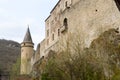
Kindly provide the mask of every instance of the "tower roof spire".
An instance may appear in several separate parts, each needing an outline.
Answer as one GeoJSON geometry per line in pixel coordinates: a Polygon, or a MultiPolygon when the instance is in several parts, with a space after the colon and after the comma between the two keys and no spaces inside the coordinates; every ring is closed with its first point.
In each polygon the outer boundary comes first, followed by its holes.
{"type": "Polygon", "coordinates": [[[25,36],[23,42],[28,42],[33,43],[30,32],[29,28],[29,24],[28,27],[28,28],[25,36]]]}

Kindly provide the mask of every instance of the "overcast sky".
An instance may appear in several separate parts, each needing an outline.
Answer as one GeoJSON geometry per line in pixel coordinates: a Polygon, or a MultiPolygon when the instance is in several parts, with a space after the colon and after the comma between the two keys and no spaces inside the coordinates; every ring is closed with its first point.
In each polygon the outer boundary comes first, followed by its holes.
{"type": "Polygon", "coordinates": [[[45,28],[45,22],[44,24],[45,19],[49,16],[50,12],[55,5],[58,1],[59,0],[0,0],[0,39],[5,39],[12,40],[16,41],[20,43],[22,42],[26,32],[27,27],[29,27],[26,25],[29,25],[32,37],[35,44],[35,45],[40,42],[40,41],[44,39],[45,31],[44,32],[45,28]]]}

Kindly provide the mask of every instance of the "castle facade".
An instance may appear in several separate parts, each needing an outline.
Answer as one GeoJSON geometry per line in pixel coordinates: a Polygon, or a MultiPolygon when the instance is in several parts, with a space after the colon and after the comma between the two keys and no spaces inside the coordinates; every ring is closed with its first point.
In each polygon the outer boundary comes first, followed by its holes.
{"type": "Polygon", "coordinates": [[[51,50],[52,51],[58,51],[59,49],[57,44],[59,43],[61,39],[63,39],[72,34],[74,37],[78,34],[79,34],[83,43],[82,47],[89,47],[90,44],[92,40],[96,38],[103,32],[111,28],[119,28],[120,26],[120,1],[118,0],[59,0],[57,4],[55,6],[51,11],[49,16],[48,17],[45,21],[45,39],[41,42],[39,43],[36,51],[35,52],[33,48],[34,46],[30,33],[29,28],[28,29],[24,39],[21,45],[21,74],[28,74],[31,72],[32,68],[33,65],[39,60],[44,57],[44,58],[48,56],[51,50]]]}

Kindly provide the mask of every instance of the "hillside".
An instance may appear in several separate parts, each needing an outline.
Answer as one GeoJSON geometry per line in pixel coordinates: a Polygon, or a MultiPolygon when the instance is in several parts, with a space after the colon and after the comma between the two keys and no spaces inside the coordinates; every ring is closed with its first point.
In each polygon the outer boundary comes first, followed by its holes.
{"type": "Polygon", "coordinates": [[[11,69],[12,64],[16,62],[17,59],[20,55],[20,44],[14,41],[2,39],[0,39],[0,69],[2,73],[5,72],[5,73],[10,71],[11,69]]]}

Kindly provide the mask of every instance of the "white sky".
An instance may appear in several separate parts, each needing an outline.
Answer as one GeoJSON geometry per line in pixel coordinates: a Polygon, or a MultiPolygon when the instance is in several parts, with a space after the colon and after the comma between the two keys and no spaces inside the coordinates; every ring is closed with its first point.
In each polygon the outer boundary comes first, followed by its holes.
{"type": "Polygon", "coordinates": [[[44,28],[45,30],[45,24],[44,22],[47,17],[48,17],[50,12],[55,5],[58,1],[59,0],[0,0],[0,39],[5,39],[12,40],[16,41],[20,43],[22,42],[26,32],[27,27],[28,27],[27,25],[29,24],[30,29],[33,40],[33,41],[35,44],[36,45],[42,40],[44,39],[45,32],[44,28]]]}

